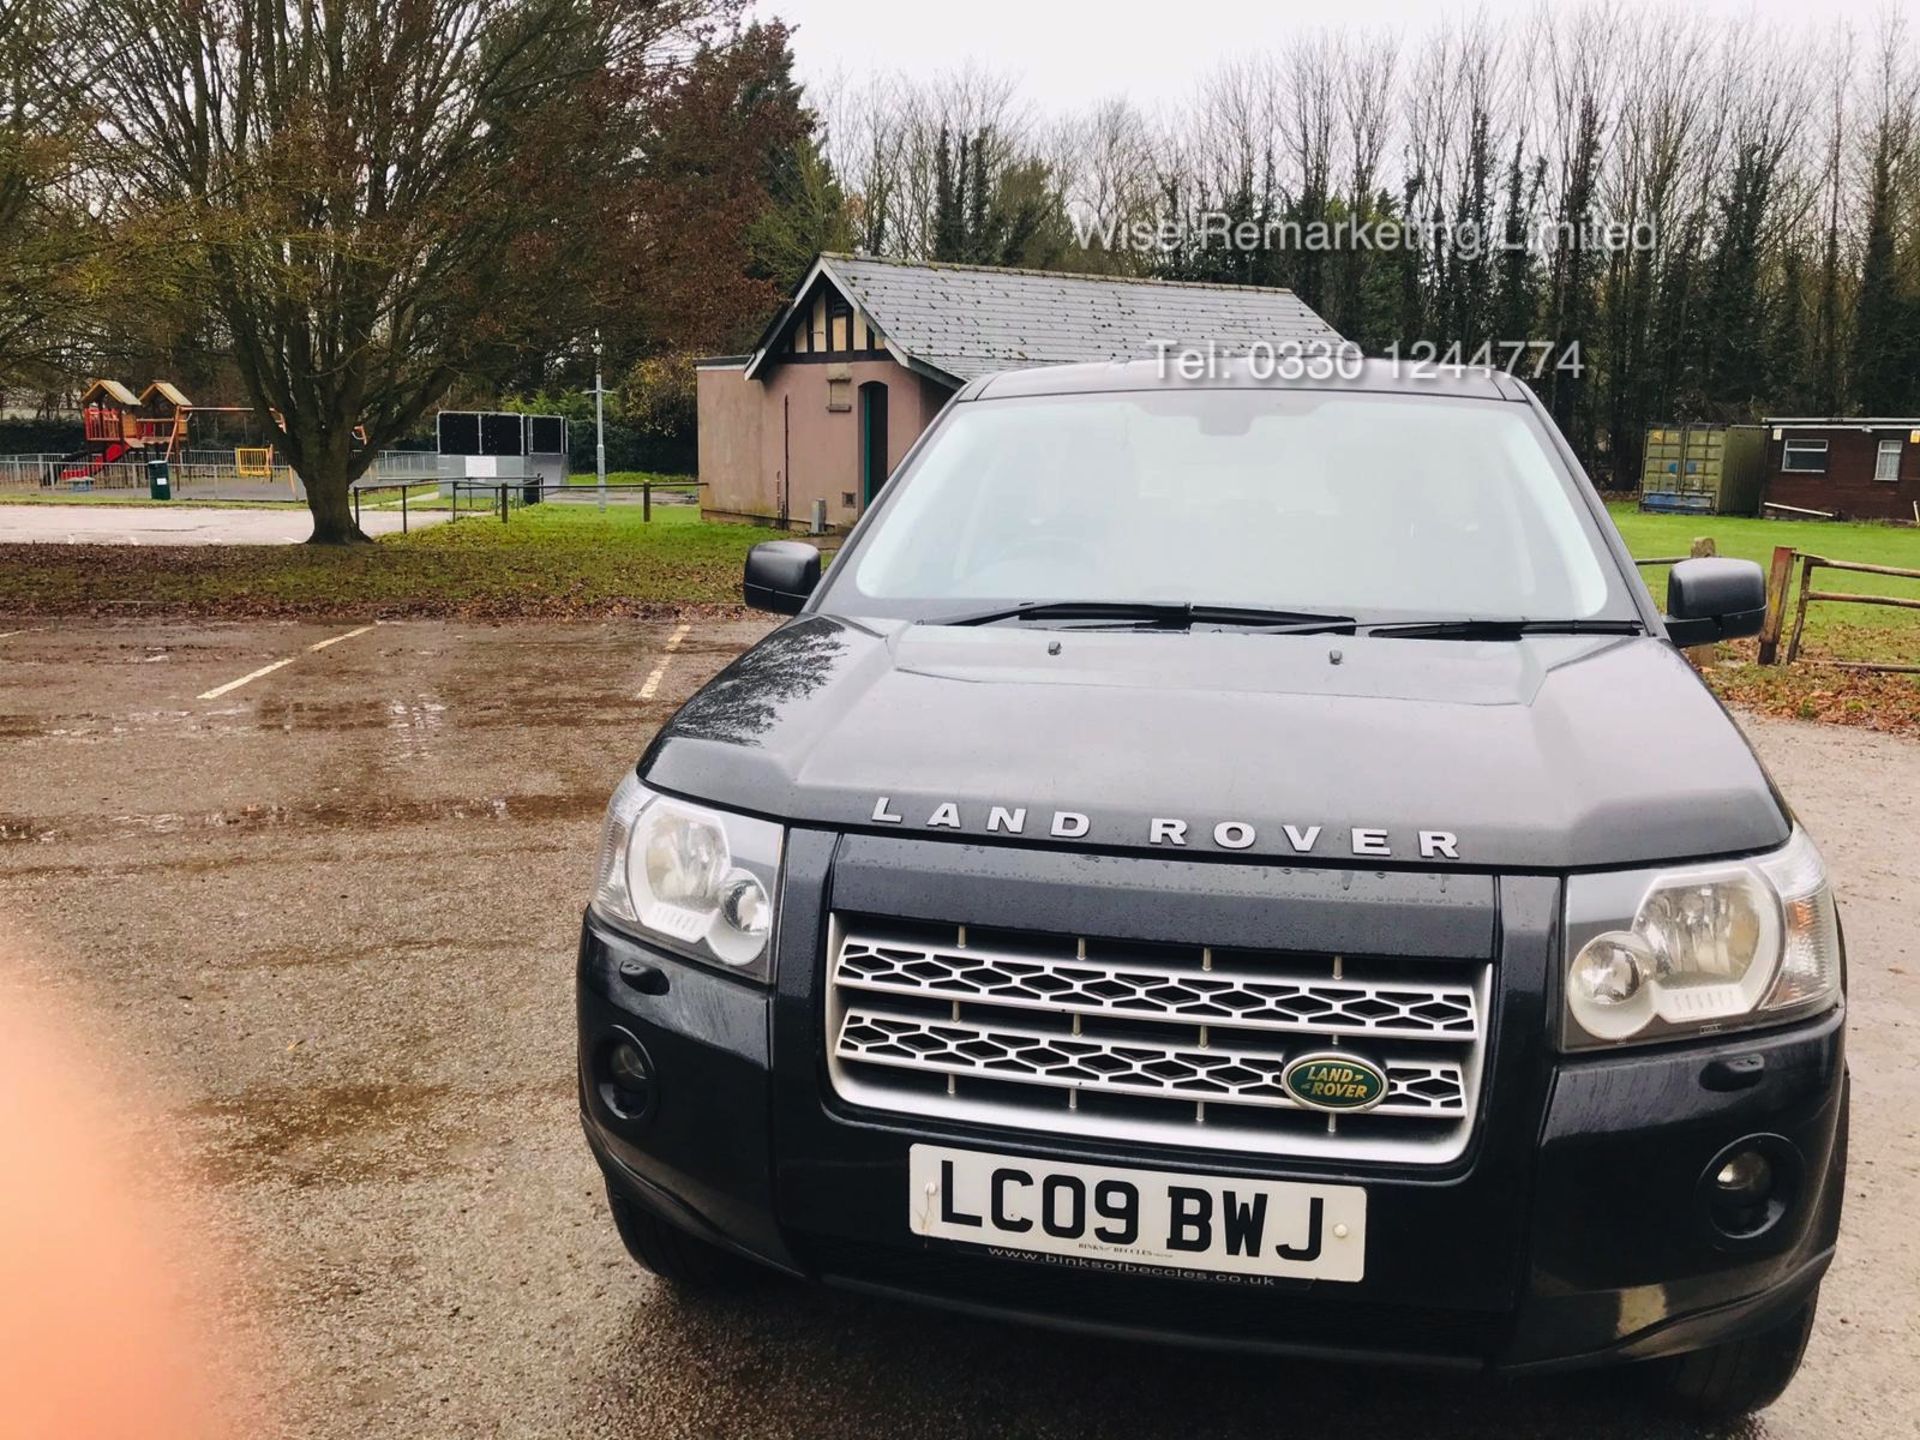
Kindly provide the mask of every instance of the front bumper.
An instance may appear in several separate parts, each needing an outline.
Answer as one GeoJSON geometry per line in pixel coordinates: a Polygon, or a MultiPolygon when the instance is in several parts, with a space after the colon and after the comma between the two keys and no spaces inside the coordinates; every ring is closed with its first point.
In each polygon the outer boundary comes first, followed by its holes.
{"type": "Polygon", "coordinates": [[[1544,1039],[1557,884],[1543,880],[1502,881],[1502,1018],[1480,1134],[1460,1164],[1431,1170],[1314,1164],[980,1128],[850,1109],[833,1097],[822,1069],[816,979],[832,838],[793,834],[777,992],[771,993],[645,947],[588,919],[580,940],[578,1001],[583,1125],[610,1186],[696,1234],[793,1275],[968,1311],[1102,1333],[1232,1348],[1459,1366],[1542,1369],[1675,1354],[1762,1329],[1795,1309],[1818,1284],[1835,1245],[1843,1190],[1846,1090],[1841,1012],[1789,1029],[1575,1060],[1553,1055],[1544,1039]],[[1357,1283],[1287,1282],[1258,1288],[1021,1262],[914,1236],[907,1227],[908,1149],[916,1142],[944,1143],[1042,1159],[1365,1184],[1369,1208],[1368,1275],[1357,1283]],[[1739,1242],[1715,1230],[1700,1200],[1700,1177],[1726,1148],[1756,1135],[1790,1158],[1788,1214],[1759,1237],[1739,1242]],[[654,1064],[658,1102],[640,1125],[619,1122],[598,1100],[592,1068],[615,1034],[638,1041],[654,1064]]]}

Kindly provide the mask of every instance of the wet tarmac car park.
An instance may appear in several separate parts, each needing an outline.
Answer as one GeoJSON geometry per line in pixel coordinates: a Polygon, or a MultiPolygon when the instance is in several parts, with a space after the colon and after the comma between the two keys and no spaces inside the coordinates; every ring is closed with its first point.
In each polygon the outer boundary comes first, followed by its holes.
{"type": "MultiPolygon", "coordinates": [[[[681,1301],[634,1268],[615,1237],[574,1115],[571,986],[574,940],[605,799],[655,727],[765,626],[749,618],[560,624],[233,624],[0,620],[0,940],[23,957],[28,979],[78,1007],[197,1176],[204,1226],[246,1275],[236,1322],[263,1358],[239,1378],[289,1435],[1030,1436],[1654,1436],[1692,1433],[1637,1406],[1615,1376],[1512,1382],[1151,1349],[1038,1333],[779,1284],[727,1303],[681,1301]]],[[[1920,955],[1912,919],[1920,891],[1920,744],[1834,728],[1747,720],[1759,750],[1821,844],[1840,888],[1852,962],[1853,1144],[1845,1233],[1804,1371],[1783,1401],[1742,1433],[1779,1437],[1920,1435],[1920,1052],[1920,955]]]]}

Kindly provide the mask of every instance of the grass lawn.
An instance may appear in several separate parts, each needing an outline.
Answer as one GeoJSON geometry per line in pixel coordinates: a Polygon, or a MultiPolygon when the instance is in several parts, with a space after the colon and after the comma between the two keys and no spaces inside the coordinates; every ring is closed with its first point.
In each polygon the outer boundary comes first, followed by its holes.
{"type": "MultiPolygon", "coordinates": [[[[1920,675],[1866,675],[1809,662],[1840,660],[1920,664],[1920,610],[1816,602],[1809,607],[1801,661],[1792,666],[1762,667],[1752,663],[1756,648],[1752,640],[1722,647],[1709,676],[1717,691],[1729,699],[1777,714],[1920,733],[1920,675]]],[[[1632,553],[1639,557],[1686,555],[1695,537],[1712,537],[1720,553],[1769,565],[1774,547],[1783,545],[1830,559],[1920,570],[1920,529],[1877,524],[1640,514],[1631,504],[1610,506],[1610,513],[1632,553]]],[[[1920,598],[1920,580],[1818,569],[1814,583],[1818,589],[1920,598]]],[[[1666,570],[1649,566],[1642,571],[1657,601],[1664,602],[1666,570]]],[[[1798,597],[1798,566],[1791,595],[1798,597]]],[[[1786,616],[1790,634],[1792,604],[1786,616]]]]}
{"type": "Polygon", "coordinates": [[[482,514],[362,546],[334,550],[303,546],[112,547],[0,546],[0,615],[167,612],[229,617],[324,614],[346,616],[451,615],[482,617],[540,616],[567,617],[639,613],[681,605],[737,605],[745,551],[774,532],[753,527],[702,522],[696,507],[656,507],[652,523],[643,523],[639,509],[550,504],[513,511],[510,524],[482,514]]]}

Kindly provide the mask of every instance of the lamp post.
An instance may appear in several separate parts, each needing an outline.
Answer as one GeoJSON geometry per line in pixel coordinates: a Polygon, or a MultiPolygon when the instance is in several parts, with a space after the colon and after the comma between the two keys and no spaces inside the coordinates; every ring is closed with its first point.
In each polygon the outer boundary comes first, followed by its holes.
{"type": "Polygon", "coordinates": [[[596,471],[598,507],[603,513],[607,505],[607,478],[604,436],[604,392],[602,378],[602,355],[603,349],[599,331],[596,327],[594,334],[595,376],[596,471]]]}

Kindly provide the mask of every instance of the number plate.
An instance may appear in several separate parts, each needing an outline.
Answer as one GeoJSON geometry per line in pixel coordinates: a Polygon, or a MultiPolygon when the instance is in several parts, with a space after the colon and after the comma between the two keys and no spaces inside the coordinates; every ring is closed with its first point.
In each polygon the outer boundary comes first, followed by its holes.
{"type": "Polygon", "coordinates": [[[917,1144],[910,1151],[909,1223],[915,1234],[1011,1251],[1078,1257],[1093,1269],[1114,1264],[1352,1282],[1364,1277],[1366,1194],[1361,1187],[1280,1182],[1044,1161],[917,1144]]]}

